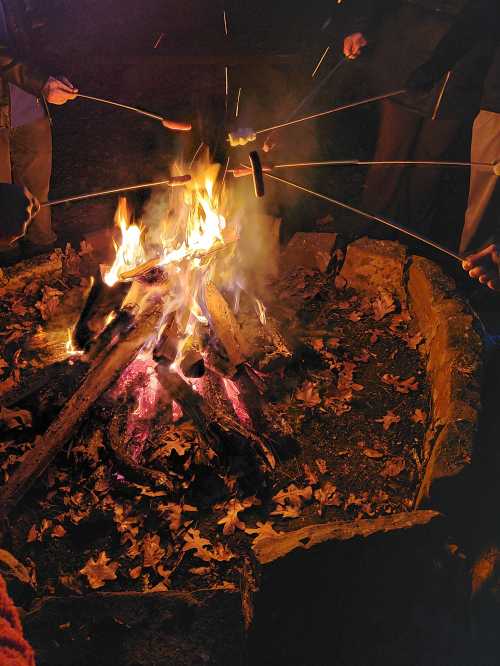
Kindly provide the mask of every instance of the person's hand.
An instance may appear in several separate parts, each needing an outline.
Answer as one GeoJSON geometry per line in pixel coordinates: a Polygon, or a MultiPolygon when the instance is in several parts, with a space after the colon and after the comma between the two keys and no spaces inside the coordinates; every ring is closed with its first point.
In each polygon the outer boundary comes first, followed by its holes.
{"type": "Polygon", "coordinates": [[[24,236],[31,221],[36,215],[40,208],[40,204],[27,188],[23,188],[17,185],[3,184],[0,184],[0,245],[11,245],[24,236]]]}
{"type": "Polygon", "coordinates": [[[48,102],[55,105],[62,105],[71,100],[76,98],[78,91],[66,77],[61,77],[57,78],[50,76],[43,89],[43,95],[48,102]]]}
{"type": "Polygon", "coordinates": [[[355,59],[360,56],[362,50],[368,43],[363,34],[359,32],[352,34],[345,37],[343,45],[343,51],[346,58],[351,59],[355,59]]]}
{"type": "Polygon", "coordinates": [[[482,284],[495,291],[500,291],[500,244],[491,244],[482,250],[467,257],[462,264],[463,269],[468,272],[470,277],[477,280],[482,284]]]}

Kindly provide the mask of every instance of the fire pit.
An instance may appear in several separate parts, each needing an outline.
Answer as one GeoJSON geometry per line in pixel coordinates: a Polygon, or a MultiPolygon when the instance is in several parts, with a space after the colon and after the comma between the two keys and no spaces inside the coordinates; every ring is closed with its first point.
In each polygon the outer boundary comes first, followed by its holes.
{"type": "Polygon", "coordinates": [[[471,317],[435,266],[419,258],[408,259],[399,244],[362,241],[350,246],[344,265],[333,234],[297,236],[286,250],[279,275],[272,267],[279,223],[262,215],[240,220],[218,184],[216,168],[205,163],[186,192],[152,202],[147,238],[121,203],[116,217],[121,235],[114,263],[92,281],[93,266],[87,247],[78,255],[70,250],[47,261],[52,267],[37,283],[23,283],[21,266],[11,271],[3,282],[9,320],[3,355],[16,369],[2,384],[4,441],[1,446],[4,485],[0,493],[3,516],[12,520],[4,535],[25,576],[20,595],[26,605],[68,608],[63,596],[98,604],[98,597],[87,595],[96,589],[119,619],[113,599],[135,600],[179,590],[196,595],[241,592],[244,625],[251,626],[260,569],[299,549],[428,525],[439,516],[432,510],[414,510],[431,501],[440,508],[470,458],[476,414],[481,348],[471,317]],[[457,347],[453,324],[463,324],[468,348],[457,347]],[[71,324],[57,321],[67,304],[73,312],[71,324]],[[32,428],[32,423],[48,425],[44,434],[32,428]],[[37,314],[41,330],[32,335],[37,314]],[[76,337],[85,349],[74,347],[76,337]]]}

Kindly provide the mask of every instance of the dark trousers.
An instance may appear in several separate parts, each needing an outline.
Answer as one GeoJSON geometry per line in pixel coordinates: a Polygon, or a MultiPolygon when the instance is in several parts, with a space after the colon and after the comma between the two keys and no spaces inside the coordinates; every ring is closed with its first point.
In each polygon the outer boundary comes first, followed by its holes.
{"type": "MultiPolygon", "coordinates": [[[[52,165],[52,139],[50,123],[46,117],[32,123],[12,129],[0,129],[0,182],[11,182],[25,186],[42,202],[48,200],[52,165]]],[[[29,227],[26,239],[37,245],[48,245],[56,240],[56,236],[52,230],[50,208],[42,208],[29,227]]]]}
{"type": "MultiPolygon", "coordinates": [[[[414,229],[427,233],[432,226],[432,220],[439,194],[439,187],[443,174],[443,168],[423,167],[386,167],[374,166],[369,170],[365,183],[363,198],[363,205],[370,212],[395,215],[398,220],[414,229]]],[[[381,113],[377,144],[374,161],[413,160],[440,161],[445,158],[447,153],[463,124],[462,120],[434,120],[420,116],[400,105],[384,100],[381,104],[381,113]]]]}

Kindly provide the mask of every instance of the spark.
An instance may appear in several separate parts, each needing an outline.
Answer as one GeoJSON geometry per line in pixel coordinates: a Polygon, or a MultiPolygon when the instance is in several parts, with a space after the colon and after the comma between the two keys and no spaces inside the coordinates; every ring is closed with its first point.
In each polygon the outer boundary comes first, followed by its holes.
{"type": "Polygon", "coordinates": [[[315,77],[328,53],[329,52],[331,47],[329,46],[328,46],[323,53],[319,61],[314,69],[312,73],[311,78],[315,78],[315,77]]]}
{"type": "Polygon", "coordinates": [[[226,65],[225,70],[225,93],[227,99],[229,92],[229,79],[228,68],[226,65]]]}
{"type": "Polygon", "coordinates": [[[224,173],[222,181],[222,185],[224,185],[229,166],[230,159],[230,155],[228,155],[224,173]]]}
{"type": "Polygon", "coordinates": [[[166,33],[162,32],[157,39],[154,44],[153,48],[156,49],[157,49],[163,39],[166,33]]]}
{"type": "Polygon", "coordinates": [[[225,10],[223,10],[223,15],[224,25],[225,35],[228,36],[228,26],[227,15],[225,10]]]}
{"type": "Polygon", "coordinates": [[[437,119],[437,118],[442,101],[447,87],[452,73],[451,71],[448,71],[445,78],[444,82],[439,94],[433,113],[432,118],[433,121],[437,119]]]}
{"type": "Polygon", "coordinates": [[[241,96],[242,88],[240,87],[238,91],[237,101],[236,105],[235,114],[236,119],[239,115],[240,98],[241,96]]]}
{"type": "Polygon", "coordinates": [[[196,159],[204,145],[204,142],[201,142],[194,154],[189,167],[191,169],[196,159]]]}

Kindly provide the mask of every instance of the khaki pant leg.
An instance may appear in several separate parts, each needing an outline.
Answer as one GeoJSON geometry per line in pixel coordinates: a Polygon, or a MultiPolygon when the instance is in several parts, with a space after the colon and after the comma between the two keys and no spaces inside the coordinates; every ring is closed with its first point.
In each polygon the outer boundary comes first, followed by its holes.
{"type": "MultiPolygon", "coordinates": [[[[479,249],[489,243],[498,233],[500,226],[500,191],[497,178],[490,167],[472,167],[471,172],[468,207],[466,213],[464,227],[461,238],[460,249],[461,253],[470,253],[479,249]]],[[[476,162],[493,162],[500,159],[500,114],[486,111],[481,111],[474,122],[471,155],[471,161],[476,162]]]]}
{"type": "MultiPolygon", "coordinates": [[[[48,200],[52,165],[52,140],[50,123],[46,117],[31,123],[11,130],[11,157],[14,182],[26,186],[42,202],[48,200]]],[[[26,239],[30,242],[37,245],[47,245],[52,243],[56,240],[56,236],[52,229],[50,208],[42,208],[29,227],[26,239]]]]}

